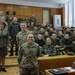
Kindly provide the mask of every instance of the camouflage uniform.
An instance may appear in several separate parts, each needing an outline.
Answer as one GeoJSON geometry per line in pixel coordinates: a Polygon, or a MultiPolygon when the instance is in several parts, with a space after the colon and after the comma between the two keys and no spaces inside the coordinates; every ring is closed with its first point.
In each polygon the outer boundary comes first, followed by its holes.
{"type": "Polygon", "coordinates": [[[32,22],[36,23],[37,21],[35,17],[31,17],[30,20],[30,22],[32,22]]]}
{"type": "Polygon", "coordinates": [[[7,49],[8,41],[8,31],[6,29],[2,29],[1,31],[0,29],[0,55],[1,57],[5,57],[7,53],[7,49]]]}
{"type": "Polygon", "coordinates": [[[56,55],[57,53],[55,48],[53,47],[55,46],[49,45],[44,45],[42,48],[41,56],[42,55],[51,55],[49,56],[53,55],[56,55]]]}
{"type": "Polygon", "coordinates": [[[73,33],[70,38],[71,38],[72,41],[75,41],[75,35],[73,33]]]}
{"type": "Polygon", "coordinates": [[[52,45],[54,46],[59,45],[60,47],[61,43],[59,39],[59,38],[57,38],[53,40],[52,38],[52,45]]]}
{"type": "Polygon", "coordinates": [[[64,49],[65,50],[69,49],[71,52],[75,52],[74,47],[74,46],[71,39],[69,38],[70,39],[65,39],[65,37],[62,41],[62,42],[64,49]]]}
{"type": "Polygon", "coordinates": [[[28,43],[28,42],[24,43],[23,43],[20,48],[18,54],[18,61],[20,68],[20,75],[39,75],[38,72],[39,74],[38,69],[38,62],[37,58],[39,55],[39,45],[33,42],[30,46],[28,43]]]}
{"type": "Polygon", "coordinates": [[[16,40],[18,45],[18,49],[24,42],[25,44],[27,36],[29,33],[28,31],[23,32],[21,31],[16,35],[16,40]]]}

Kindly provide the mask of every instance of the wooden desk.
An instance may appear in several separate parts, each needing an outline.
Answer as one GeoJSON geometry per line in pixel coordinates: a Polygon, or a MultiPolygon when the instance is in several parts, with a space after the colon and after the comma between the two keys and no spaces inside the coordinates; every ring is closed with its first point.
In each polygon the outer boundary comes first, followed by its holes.
{"type": "Polygon", "coordinates": [[[47,69],[51,69],[55,68],[64,67],[71,66],[72,64],[75,60],[75,56],[63,55],[59,55],[61,56],[56,56],[42,57],[38,57],[39,67],[39,71],[45,71],[47,69]]]}
{"type": "MultiPolygon", "coordinates": [[[[46,74],[47,75],[55,75],[49,72],[47,71],[49,70],[45,70],[46,74]]],[[[75,75],[75,72],[68,72],[68,75],[75,75]]]]}

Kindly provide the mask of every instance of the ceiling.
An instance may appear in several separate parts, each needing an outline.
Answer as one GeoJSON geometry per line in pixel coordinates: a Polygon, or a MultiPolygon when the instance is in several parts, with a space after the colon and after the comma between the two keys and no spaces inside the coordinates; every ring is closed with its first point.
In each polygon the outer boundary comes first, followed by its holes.
{"type": "MultiPolygon", "coordinates": [[[[53,4],[64,4],[68,1],[70,0],[23,0],[24,1],[37,2],[41,3],[39,2],[43,3],[47,3],[50,4],[48,3],[53,4]]],[[[23,1],[21,0],[19,0],[21,1],[23,1]]]]}
{"type": "Polygon", "coordinates": [[[32,6],[39,7],[52,8],[59,8],[64,7],[64,4],[69,1],[71,0],[8,0],[10,1],[4,0],[0,0],[0,3],[9,4],[19,5],[32,6]]]}

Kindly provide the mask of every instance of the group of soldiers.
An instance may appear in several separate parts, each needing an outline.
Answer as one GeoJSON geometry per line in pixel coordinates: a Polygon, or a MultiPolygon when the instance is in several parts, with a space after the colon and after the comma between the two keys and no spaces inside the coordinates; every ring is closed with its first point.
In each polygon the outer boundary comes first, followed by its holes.
{"type": "Polygon", "coordinates": [[[37,57],[40,56],[48,55],[49,56],[58,55],[58,51],[62,51],[62,50],[66,51],[64,50],[69,49],[70,51],[75,53],[75,44],[73,44],[73,41],[75,41],[75,31],[73,27],[71,31],[71,28],[67,27],[68,28],[62,27],[58,30],[55,30],[51,24],[46,23],[46,25],[43,25],[43,23],[37,23],[36,18],[35,19],[34,14],[30,19],[30,21],[26,20],[27,21],[22,21],[21,19],[17,19],[17,17],[13,17],[13,18],[10,22],[10,20],[6,22],[6,16],[4,15],[2,10],[0,10],[0,21],[4,22],[6,25],[5,30],[7,30],[9,34],[9,39],[7,40],[9,40],[11,45],[10,56],[13,56],[13,48],[14,44],[16,45],[15,48],[15,55],[18,55],[18,60],[20,68],[20,75],[31,75],[29,74],[34,75],[38,75],[38,64],[37,57]]]}
{"type": "MultiPolygon", "coordinates": [[[[42,50],[45,50],[43,49],[47,50],[44,48],[45,43],[46,45],[47,43],[47,39],[50,39],[51,41],[51,46],[55,47],[54,48],[54,49],[52,48],[51,50],[57,49],[56,50],[59,50],[64,49],[62,50],[68,49],[73,52],[75,52],[74,47],[75,44],[72,43],[72,41],[75,41],[75,32],[74,28],[65,27],[67,28],[63,27],[62,26],[59,30],[55,30],[51,24],[47,23],[45,24],[47,25],[42,25],[44,24],[39,22],[38,24],[36,19],[33,13],[32,16],[29,21],[26,16],[26,19],[23,21],[22,17],[21,16],[18,20],[17,17],[13,17],[11,21],[9,19],[6,23],[5,19],[3,19],[3,18],[7,18],[2,14],[4,13],[1,13],[0,17],[2,17],[2,21],[3,20],[7,25],[8,23],[7,28],[9,32],[9,38],[11,46],[10,52],[10,56],[14,55],[13,54],[13,48],[14,44],[16,45],[15,48],[15,54],[16,56],[18,52],[16,51],[18,51],[18,47],[20,47],[23,42],[25,42],[27,41],[23,39],[26,39],[26,35],[30,33],[34,35],[35,40],[34,41],[39,44],[39,45],[41,49],[41,53],[42,55],[42,50]],[[26,22],[26,26],[23,26],[21,22],[24,22],[25,21],[26,22]],[[24,33],[21,31],[25,31],[24,33]],[[69,47],[71,48],[68,48],[69,47]]],[[[55,50],[56,55],[57,55],[57,53],[55,50]]]]}

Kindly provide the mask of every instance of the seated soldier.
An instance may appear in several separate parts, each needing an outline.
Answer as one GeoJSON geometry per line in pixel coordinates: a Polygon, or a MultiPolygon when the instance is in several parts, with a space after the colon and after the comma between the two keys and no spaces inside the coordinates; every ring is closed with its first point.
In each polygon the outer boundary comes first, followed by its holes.
{"type": "Polygon", "coordinates": [[[62,47],[61,46],[61,39],[60,41],[58,37],[57,39],[57,36],[54,32],[51,37],[52,43],[52,45],[56,48],[62,47]]]}
{"type": "Polygon", "coordinates": [[[58,34],[57,39],[58,37],[61,41],[64,37],[64,33],[63,35],[62,31],[58,31],[58,34]]]}
{"type": "Polygon", "coordinates": [[[53,55],[57,55],[56,49],[55,48],[51,43],[51,39],[49,38],[46,39],[46,43],[42,48],[41,55],[45,55],[49,56],[53,55]]]}
{"type": "Polygon", "coordinates": [[[45,46],[45,40],[43,39],[43,35],[42,34],[38,34],[38,36],[36,40],[35,38],[35,42],[39,44],[40,47],[41,45],[41,48],[44,44],[45,46]]]}
{"type": "Polygon", "coordinates": [[[74,41],[75,41],[75,30],[74,30],[72,35],[71,36],[71,40],[74,41]]]}
{"type": "Polygon", "coordinates": [[[63,40],[62,39],[62,44],[64,48],[64,50],[71,50],[69,51],[74,52],[74,48],[73,50],[74,46],[71,39],[69,38],[69,34],[65,34],[63,40]]]}
{"type": "Polygon", "coordinates": [[[63,50],[62,46],[61,39],[57,38],[57,36],[54,32],[51,37],[52,43],[52,45],[56,48],[57,52],[58,55],[60,51],[61,53],[63,50]]]}
{"type": "Polygon", "coordinates": [[[45,32],[44,37],[45,41],[47,37],[48,39],[49,35],[49,34],[46,30],[45,32]]]}

